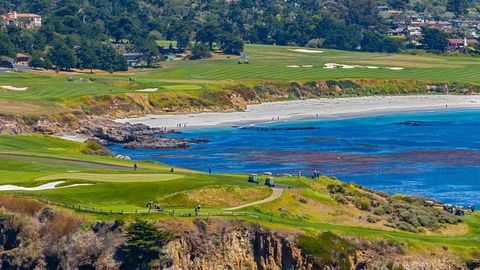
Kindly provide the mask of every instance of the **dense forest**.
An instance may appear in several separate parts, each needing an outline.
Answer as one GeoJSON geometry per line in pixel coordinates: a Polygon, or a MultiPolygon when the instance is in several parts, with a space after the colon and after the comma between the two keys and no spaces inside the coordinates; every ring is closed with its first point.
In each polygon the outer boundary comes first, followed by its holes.
{"type": "Polygon", "coordinates": [[[451,14],[461,16],[467,9],[479,5],[477,0],[324,0],[202,0],[2,0],[0,4],[0,13],[11,11],[38,13],[43,16],[43,24],[40,29],[30,30],[17,29],[13,27],[0,31],[0,55],[12,55],[17,52],[25,52],[35,56],[35,65],[48,67],[53,64],[61,68],[77,67],[122,70],[126,69],[126,64],[119,55],[118,50],[114,50],[106,44],[117,43],[129,44],[124,50],[139,52],[143,54],[149,64],[160,55],[156,40],[163,39],[177,41],[178,51],[196,45],[194,57],[201,58],[208,55],[208,51],[218,47],[228,53],[237,54],[243,50],[244,43],[254,43],[319,47],[353,50],[361,48],[366,51],[396,52],[402,49],[403,42],[385,36],[387,20],[379,15],[378,6],[384,5],[401,10],[414,10],[428,13],[435,17],[451,14]]]}

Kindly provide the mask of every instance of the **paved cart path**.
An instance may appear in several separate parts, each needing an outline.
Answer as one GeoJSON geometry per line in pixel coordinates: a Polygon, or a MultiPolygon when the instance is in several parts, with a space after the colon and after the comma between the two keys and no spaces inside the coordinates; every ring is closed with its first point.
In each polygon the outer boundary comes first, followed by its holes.
{"type": "Polygon", "coordinates": [[[284,188],[272,188],[272,193],[268,198],[250,203],[234,207],[225,209],[222,209],[226,211],[231,211],[240,209],[245,208],[250,206],[255,205],[266,203],[273,201],[279,198],[280,198],[284,191],[284,188]]]}

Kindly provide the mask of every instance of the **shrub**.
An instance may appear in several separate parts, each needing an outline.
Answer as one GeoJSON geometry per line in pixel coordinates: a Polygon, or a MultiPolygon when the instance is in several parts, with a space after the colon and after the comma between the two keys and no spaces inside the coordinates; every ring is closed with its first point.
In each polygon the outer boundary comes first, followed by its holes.
{"type": "Polygon", "coordinates": [[[41,213],[40,213],[38,218],[41,223],[45,222],[54,218],[55,214],[52,208],[48,207],[46,207],[42,209],[41,213]]]}
{"type": "Polygon", "coordinates": [[[338,184],[331,184],[327,186],[327,188],[332,194],[339,193],[345,193],[346,191],[346,185],[344,184],[336,185],[338,184]]]}
{"type": "Polygon", "coordinates": [[[99,143],[95,141],[91,141],[87,143],[85,147],[81,152],[81,153],[91,155],[107,156],[111,156],[113,155],[111,151],[106,148],[99,143]]]}
{"type": "Polygon", "coordinates": [[[335,194],[334,198],[335,200],[336,201],[342,204],[348,204],[348,201],[344,195],[339,194],[335,194]]]}
{"type": "Polygon", "coordinates": [[[43,229],[43,234],[48,235],[49,241],[55,241],[65,236],[71,235],[79,229],[83,225],[84,221],[83,219],[70,213],[62,211],[54,212],[53,218],[46,221],[46,224],[43,229]]]}
{"type": "Polygon", "coordinates": [[[412,232],[418,232],[418,229],[414,226],[410,224],[403,221],[398,221],[395,225],[395,227],[401,230],[412,232]]]}
{"type": "Polygon", "coordinates": [[[370,215],[367,217],[367,222],[372,223],[377,223],[379,220],[380,219],[374,216],[370,215]]]}
{"type": "Polygon", "coordinates": [[[403,210],[405,211],[400,212],[399,216],[403,221],[412,225],[416,227],[420,226],[420,223],[419,223],[417,218],[413,212],[407,210],[403,210]]]}
{"type": "Polygon", "coordinates": [[[376,208],[373,211],[374,214],[380,216],[384,215],[385,213],[384,206],[380,206],[376,208]]]}
{"type": "Polygon", "coordinates": [[[285,218],[289,216],[290,214],[289,210],[284,208],[279,208],[280,214],[281,212],[281,217],[285,218]]]}
{"type": "Polygon", "coordinates": [[[366,198],[361,198],[357,207],[361,209],[361,210],[365,210],[366,211],[370,210],[370,200],[366,198]]]}
{"type": "Polygon", "coordinates": [[[351,269],[352,266],[349,258],[356,257],[355,246],[332,232],[326,232],[315,237],[303,236],[299,237],[299,247],[307,254],[314,257],[315,266],[319,269],[337,269],[346,270],[351,269]]]}

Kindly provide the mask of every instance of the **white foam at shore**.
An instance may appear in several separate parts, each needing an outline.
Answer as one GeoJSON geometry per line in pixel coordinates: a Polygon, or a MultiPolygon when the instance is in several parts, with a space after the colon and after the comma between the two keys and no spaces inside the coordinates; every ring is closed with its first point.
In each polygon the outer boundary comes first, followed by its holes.
{"type": "Polygon", "coordinates": [[[17,190],[24,191],[37,191],[54,189],[63,188],[67,188],[71,187],[80,186],[93,185],[91,184],[73,184],[68,186],[58,187],[56,186],[66,182],[64,181],[55,181],[57,182],[52,182],[42,185],[35,187],[24,187],[13,185],[1,185],[0,187],[0,191],[19,191],[17,190]]]}
{"type": "Polygon", "coordinates": [[[427,96],[386,96],[343,98],[327,98],[279,102],[266,103],[248,106],[247,111],[243,112],[221,113],[207,113],[172,115],[148,115],[142,118],[126,119],[119,119],[118,122],[124,123],[129,122],[133,124],[142,123],[154,127],[165,127],[173,129],[183,129],[183,124],[186,124],[186,128],[202,128],[241,125],[264,122],[295,120],[309,118],[324,118],[347,117],[361,115],[433,110],[445,110],[448,103],[448,109],[463,108],[473,108],[480,109],[480,95],[431,95],[427,96]],[[178,123],[182,123],[182,128],[177,127],[178,123]]]}

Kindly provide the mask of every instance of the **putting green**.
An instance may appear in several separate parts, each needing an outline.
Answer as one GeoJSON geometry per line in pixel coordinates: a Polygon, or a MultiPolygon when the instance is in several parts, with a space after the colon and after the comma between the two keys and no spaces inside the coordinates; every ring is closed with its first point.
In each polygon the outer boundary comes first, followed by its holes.
{"type": "Polygon", "coordinates": [[[64,173],[60,174],[55,174],[42,177],[35,179],[39,181],[68,179],[75,180],[103,181],[101,182],[148,182],[167,181],[172,180],[179,179],[184,177],[184,175],[174,174],[106,174],[84,173],[64,173]]]}

